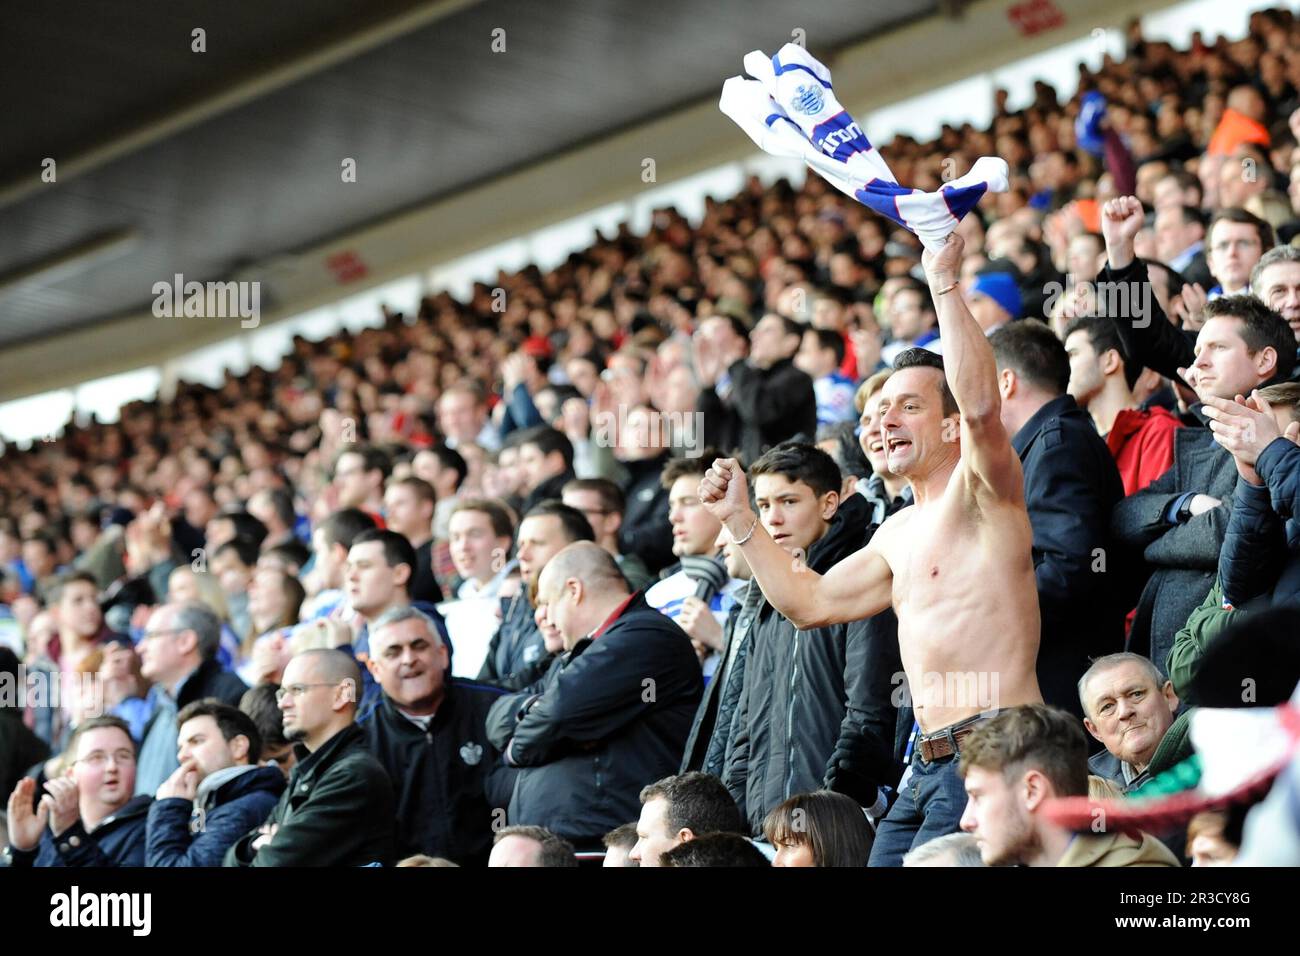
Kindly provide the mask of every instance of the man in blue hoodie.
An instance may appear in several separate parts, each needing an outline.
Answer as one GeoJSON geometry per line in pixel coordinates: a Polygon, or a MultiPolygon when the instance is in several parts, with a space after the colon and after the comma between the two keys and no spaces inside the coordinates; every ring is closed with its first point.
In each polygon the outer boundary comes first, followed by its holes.
{"type": "Polygon", "coordinates": [[[260,766],[256,761],[261,749],[261,735],[251,718],[240,710],[211,698],[190,703],[178,714],[178,768],[158,789],[155,802],[149,808],[146,839],[146,866],[221,866],[225,853],[235,841],[267,819],[285,787],[285,777],[277,766],[260,766]]]}

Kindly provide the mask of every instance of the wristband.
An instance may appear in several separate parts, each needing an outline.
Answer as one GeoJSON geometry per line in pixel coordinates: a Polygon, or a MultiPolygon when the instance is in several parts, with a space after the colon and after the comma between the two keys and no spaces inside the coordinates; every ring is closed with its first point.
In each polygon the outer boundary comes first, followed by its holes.
{"type": "Polygon", "coordinates": [[[743,537],[738,539],[733,534],[732,537],[733,543],[739,546],[743,546],[753,535],[759,523],[759,519],[755,516],[754,522],[750,529],[743,537]]]}

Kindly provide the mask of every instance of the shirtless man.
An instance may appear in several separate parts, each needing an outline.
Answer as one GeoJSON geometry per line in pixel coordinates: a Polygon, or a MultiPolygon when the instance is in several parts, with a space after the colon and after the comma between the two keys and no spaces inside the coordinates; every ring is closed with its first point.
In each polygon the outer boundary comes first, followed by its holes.
{"type": "Polygon", "coordinates": [[[945,357],[917,349],[900,354],[879,398],[890,471],[909,479],[916,504],[889,517],[866,547],[821,576],[795,561],[759,526],[751,508],[744,474],[733,459],[717,459],[700,484],[700,498],[736,539],[769,601],[802,630],[869,617],[892,605],[897,616],[901,656],[920,729],[899,797],[878,830],[870,861],[873,866],[899,865],[908,849],[957,830],[967,799],[955,766],[960,743],[980,720],[1003,708],[1042,701],[1035,673],[1040,623],[1031,547],[1032,532],[1024,502],[1021,466],[999,417],[1000,403],[993,350],[956,290],[964,241],[952,234],[939,254],[924,253],[923,264],[937,307],[945,357]]]}

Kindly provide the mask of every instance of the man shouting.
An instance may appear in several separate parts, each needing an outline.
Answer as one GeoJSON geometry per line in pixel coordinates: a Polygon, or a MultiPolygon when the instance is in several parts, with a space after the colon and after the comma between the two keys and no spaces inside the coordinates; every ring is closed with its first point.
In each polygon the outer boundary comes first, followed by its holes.
{"type": "Polygon", "coordinates": [[[1024,501],[1021,465],[1001,421],[995,358],[985,336],[957,291],[964,242],[953,234],[938,253],[924,252],[923,263],[937,308],[945,357],[917,348],[901,354],[879,397],[889,470],[909,480],[916,503],[888,518],[866,547],[819,575],[796,561],[762,529],[751,508],[744,473],[732,459],[717,459],[700,484],[700,498],[739,543],[767,599],[802,631],[872,616],[892,605],[897,616],[900,651],[919,730],[900,795],[879,828],[869,863],[875,866],[899,866],[906,851],[957,829],[967,799],[956,766],[962,740],[999,709],[1042,701],[1035,670],[1040,624],[1032,551],[1032,532],[1024,501]]]}

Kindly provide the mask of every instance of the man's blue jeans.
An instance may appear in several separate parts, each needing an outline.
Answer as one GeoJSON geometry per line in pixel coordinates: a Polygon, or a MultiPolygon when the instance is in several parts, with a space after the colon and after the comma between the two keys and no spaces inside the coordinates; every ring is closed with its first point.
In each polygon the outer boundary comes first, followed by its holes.
{"type": "Polygon", "coordinates": [[[957,832],[967,800],[963,782],[957,773],[958,756],[950,756],[925,764],[915,752],[912,757],[910,778],[886,816],[879,824],[868,865],[872,867],[902,866],[902,857],[911,849],[940,836],[957,832]]]}

